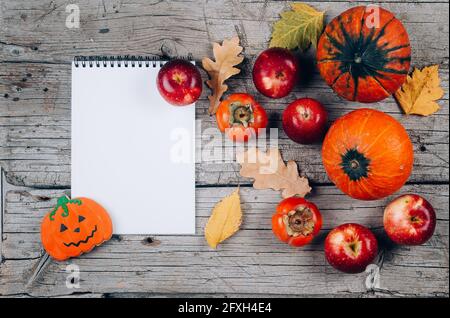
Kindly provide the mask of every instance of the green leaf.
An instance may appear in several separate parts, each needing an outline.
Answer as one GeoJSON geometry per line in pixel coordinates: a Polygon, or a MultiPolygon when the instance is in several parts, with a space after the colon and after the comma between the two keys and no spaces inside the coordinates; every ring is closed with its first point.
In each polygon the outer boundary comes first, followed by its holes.
{"type": "Polygon", "coordinates": [[[281,19],[274,24],[273,29],[272,36],[269,47],[281,47],[289,49],[294,49],[298,47],[302,50],[306,50],[311,44],[316,47],[319,38],[323,30],[324,24],[324,12],[317,11],[312,7],[306,4],[300,3],[291,4],[292,11],[286,11],[281,14],[281,19]]]}

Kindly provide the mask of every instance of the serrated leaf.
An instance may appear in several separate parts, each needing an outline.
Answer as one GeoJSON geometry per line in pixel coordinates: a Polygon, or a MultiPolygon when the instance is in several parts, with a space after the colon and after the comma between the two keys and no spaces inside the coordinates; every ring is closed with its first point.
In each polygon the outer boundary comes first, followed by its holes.
{"type": "Polygon", "coordinates": [[[319,38],[323,30],[324,24],[324,12],[317,11],[312,7],[303,3],[296,3],[291,5],[292,10],[281,13],[281,19],[274,24],[272,36],[270,43],[270,47],[281,47],[289,49],[294,49],[298,47],[302,50],[306,50],[311,44],[316,47],[319,38]]]}
{"type": "Polygon", "coordinates": [[[299,176],[297,165],[294,161],[288,161],[286,165],[282,158],[278,148],[270,148],[267,152],[263,152],[257,148],[253,147],[244,152],[237,153],[236,158],[241,167],[239,172],[241,176],[254,179],[253,187],[256,189],[267,189],[282,190],[281,194],[284,199],[295,195],[303,197],[311,191],[307,178],[299,176]]]}
{"type": "Polygon", "coordinates": [[[243,49],[239,44],[239,37],[234,37],[230,39],[225,39],[221,45],[217,43],[213,43],[213,52],[215,61],[205,57],[202,61],[203,68],[208,72],[210,79],[206,81],[207,85],[212,89],[212,95],[208,96],[210,102],[210,106],[208,110],[209,114],[213,115],[216,111],[219,105],[222,95],[227,91],[228,87],[224,82],[230,77],[240,73],[240,69],[236,68],[235,66],[241,63],[244,58],[241,53],[243,49]]]}
{"type": "Polygon", "coordinates": [[[408,75],[406,81],[402,86],[395,94],[396,99],[406,114],[414,114],[426,116],[430,115],[438,111],[440,107],[436,100],[440,99],[444,95],[444,91],[440,85],[440,82],[438,69],[438,65],[431,65],[433,66],[426,67],[421,70],[415,68],[412,75],[408,75]]]}
{"type": "Polygon", "coordinates": [[[233,193],[226,197],[216,204],[208,221],[205,227],[205,237],[209,246],[215,249],[217,245],[231,236],[238,231],[242,221],[242,212],[240,203],[239,188],[237,188],[233,193]]]}

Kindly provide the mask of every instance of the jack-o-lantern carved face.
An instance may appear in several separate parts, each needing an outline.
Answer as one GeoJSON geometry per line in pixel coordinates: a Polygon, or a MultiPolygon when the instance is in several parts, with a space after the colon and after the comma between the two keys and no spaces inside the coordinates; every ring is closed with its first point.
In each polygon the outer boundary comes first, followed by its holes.
{"type": "Polygon", "coordinates": [[[110,239],[112,235],[112,223],[108,214],[104,208],[93,200],[86,198],[77,198],[73,199],[63,196],[58,199],[56,207],[44,217],[41,226],[41,239],[44,247],[48,254],[57,260],[61,261],[88,252],[97,246],[110,239]]]}

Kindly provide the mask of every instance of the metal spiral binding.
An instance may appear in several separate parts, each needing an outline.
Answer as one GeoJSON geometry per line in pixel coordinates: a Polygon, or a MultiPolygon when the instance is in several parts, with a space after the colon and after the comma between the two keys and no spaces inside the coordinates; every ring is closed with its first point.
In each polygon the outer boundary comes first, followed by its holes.
{"type": "MultiPolygon", "coordinates": [[[[130,68],[139,67],[147,67],[145,68],[154,67],[152,68],[160,67],[166,62],[172,58],[163,57],[149,56],[131,56],[127,55],[123,56],[119,55],[117,56],[75,56],[73,60],[75,67],[89,68],[98,67],[132,67],[130,68]]],[[[193,61],[192,54],[189,54],[186,56],[177,57],[177,58],[186,59],[184,60],[193,61]]]]}

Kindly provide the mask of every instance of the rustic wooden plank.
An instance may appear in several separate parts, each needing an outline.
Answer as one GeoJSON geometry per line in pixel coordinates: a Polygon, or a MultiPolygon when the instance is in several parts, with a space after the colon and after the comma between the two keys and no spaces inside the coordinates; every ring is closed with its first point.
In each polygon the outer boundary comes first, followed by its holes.
{"type": "MultiPolygon", "coordinates": [[[[202,57],[209,53],[209,42],[221,40],[237,31],[244,40],[248,53],[254,54],[266,47],[270,32],[270,26],[278,17],[280,12],[288,8],[288,2],[270,1],[188,1],[167,1],[149,2],[144,0],[122,1],[118,4],[112,0],[103,1],[104,6],[99,3],[85,0],[78,2],[81,16],[80,29],[70,29],[65,27],[66,14],[65,9],[66,4],[63,0],[53,1],[46,0],[38,5],[34,3],[14,1],[3,2],[1,9],[4,17],[0,29],[0,36],[3,48],[0,53],[4,59],[19,61],[30,60],[57,63],[69,61],[73,55],[82,54],[162,54],[185,54],[191,51],[195,57],[202,57]]],[[[448,3],[442,2],[431,3],[414,1],[414,6],[409,2],[383,3],[383,6],[395,12],[404,22],[407,28],[413,30],[410,34],[415,45],[413,50],[424,52],[422,57],[426,62],[437,56],[448,56],[448,42],[440,40],[434,41],[437,36],[444,38],[448,31],[447,17],[448,3]]],[[[312,1],[311,4],[321,10],[327,11],[327,20],[355,4],[351,1],[312,1]]]]}
{"type": "MultiPolygon", "coordinates": [[[[191,50],[197,60],[210,53],[210,41],[218,41],[237,32],[246,48],[246,60],[241,74],[230,82],[231,92],[246,91],[255,95],[270,110],[271,126],[280,128],[280,111],[294,98],[308,96],[320,99],[329,108],[331,120],[361,105],[341,100],[326,86],[315,71],[308,75],[312,65],[311,52],[302,58],[306,75],[310,80],[297,87],[292,95],[285,99],[274,101],[257,95],[250,78],[251,66],[256,54],[267,46],[271,24],[288,3],[260,1],[228,1],[224,3],[196,1],[190,3],[180,2],[164,2],[150,3],[141,0],[131,2],[125,1],[113,8],[113,2],[105,1],[105,10],[96,3],[81,0],[82,24],[80,30],[70,30],[60,25],[65,21],[64,1],[43,2],[38,6],[22,2],[2,3],[2,12],[5,17],[0,28],[0,60],[8,60],[15,63],[3,62],[0,71],[0,127],[5,128],[0,131],[0,162],[7,172],[7,181],[19,185],[45,187],[70,187],[70,59],[77,54],[185,54],[191,50]],[[168,30],[173,33],[167,37],[168,30]],[[31,59],[37,63],[28,63],[31,59]]],[[[408,128],[415,145],[416,163],[410,182],[445,182],[448,178],[448,151],[441,145],[448,144],[448,96],[446,92],[440,113],[426,118],[401,116],[398,107],[392,98],[372,106],[392,114],[408,128]]],[[[423,3],[412,6],[409,2],[392,2],[384,5],[400,16],[410,30],[414,64],[418,66],[440,62],[444,88],[448,93],[448,43],[442,40],[448,35],[447,3],[423,3]]],[[[285,158],[299,161],[303,171],[314,183],[329,182],[318,159],[319,146],[301,146],[291,143],[280,130],[280,147],[285,158]]],[[[227,184],[247,181],[237,179],[235,164],[209,163],[197,164],[197,185],[227,184]]],[[[328,20],[353,4],[349,2],[311,2],[320,9],[327,9],[328,20]]],[[[214,119],[206,115],[206,88],[197,106],[197,117],[203,120],[202,128],[215,127],[214,119]]],[[[202,140],[204,146],[208,141],[202,140]]]]}
{"type": "MultiPolygon", "coordinates": [[[[0,162],[6,171],[8,182],[18,185],[46,187],[70,187],[70,65],[17,64],[9,63],[0,73],[0,162]],[[9,94],[6,99],[3,94],[9,94]]],[[[446,146],[448,142],[448,69],[444,68],[440,72],[446,94],[441,102],[442,108],[438,113],[428,117],[404,116],[392,98],[370,106],[389,113],[400,121],[407,129],[414,144],[415,156],[415,166],[409,182],[446,182],[449,177],[449,154],[446,146]]],[[[246,91],[256,96],[269,112],[270,126],[279,129],[279,146],[285,159],[297,161],[302,171],[313,183],[324,183],[329,182],[321,164],[320,155],[320,145],[305,146],[296,144],[288,139],[282,129],[280,119],[281,113],[287,103],[296,98],[307,96],[321,100],[329,110],[331,121],[349,111],[362,107],[359,103],[342,102],[320,79],[315,71],[312,82],[304,87],[296,88],[291,97],[275,101],[258,95],[249,77],[245,74],[230,81],[230,92],[239,92],[244,84],[246,91]]],[[[238,166],[232,163],[208,162],[202,152],[198,152],[197,160],[204,159],[197,164],[197,185],[215,185],[246,183],[250,181],[237,177],[238,166]]],[[[214,117],[207,116],[208,104],[206,98],[208,92],[205,88],[201,99],[196,106],[196,118],[202,120],[197,137],[205,152],[209,154],[207,146],[210,142],[210,135],[206,134],[202,137],[200,133],[216,126],[214,117]]],[[[224,153],[229,158],[233,158],[231,149],[227,147],[224,153]]]]}
{"type": "MultiPolygon", "coordinates": [[[[12,277],[8,272],[27,271],[31,265],[31,261],[5,261],[3,272],[2,296],[27,294],[33,296],[54,296],[70,295],[77,296],[76,292],[87,293],[113,293],[118,290],[127,290],[131,293],[141,292],[175,294],[189,294],[193,291],[205,291],[205,295],[224,294],[250,294],[257,295],[276,294],[281,295],[289,293],[296,296],[323,296],[325,290],[338,296],[343,295],[361,296],[370,294],[364,284],[368,274],[344,275],[331,270],[325,272],[322,268],[313,266],[301,272],[297,270],[299,266],[288,266],[284,265],[268,266],[252,263],[248,266],[225,262],[213,255],[209,258],[218,259],[217,263],[203,265],[201,260],[196,264],[186,264],[184,255],[179,255],[182,257],[176,265],[153,266],[149,269],[145,267],[128,272],[125,266],[111,267],[98,259],[89,263],[87,258],[74,263],[81,268],[80,289],[68,289],[65,285],[66,277],[65,270],[66,264],[50,264],[44,282],[37,282],[29,291],[24,291],[21,277],[12,277]]],[[[382,268],[381,286],[385,287],[376,290],[384,296],[400,295],[426,297],[439,296],[448,297],[448,269],[434,268],[392,267],[387,265],[382,268]],[[399,284],[403,292],[394,291],[399,284]],[[388,287],[394,287],[391,293],[388,287]],[[392,282],[396,282],[396,286],[392,286],[392,282]]]]}
{"type": "Polygon", "coordinates": [[[277,294],[314,295],[372,295],[365,286],[366,273],[358,275],[341,275],[327,265],[323,255],[323,240],[329,229],[346,222],[356,222],[364,224],[373,229],[379,238],[382,255],[381,283],[378,295],[411,295],[428,296],[448,294],[448,237],[449,233],[448,185],[415,185],[403,187],[402,193],[417,192],[430,199],[437,211],[438,223],[436,232],[432,239],[423,246],[411,247],[402,247],[392,244],[382,232],[382,209],[389,199],[370,202],[353,200],[341,194],[332,186],[317,186],[311,198],[319,207],[324,215],[324,229],[314,243],[297,250],[278,242],[270,231],[270,218],[280,197],[279,193],[271,190],[256,190],[246,187],[241,189],[245,218],[240,232],[219,247],[217,251],[210,249],[205,243],[202,230],[212,207],[220,198],[233,190],[229,187],[197,189],[197,236],[151,236],[151,243],[147,236],[123,236],[117,237],[86,255],[68,262],[52,263],[40,280],[30,287],[23,286],[41,254],[39,239],[39,224],[42,217],[55,203],[55,198],[67,190],[26,189],[11,190],[6,193],[3,244],[4,261],[0,268],[2,283],[0,295],[18,294],[40,296],[58,296],[70,294],[75,291],[65,287],[65,268],[69,263],[81,266],[81,288],[76,292],[100,294],[117,292],[118,287],[122,292],[131,293],[145,292],[158,294],[191,293],[277,294]]]}
{"type": "MultiPolygon", "coordinates": [[[[403,116],[392,98],[372,106],[394,115],[408,130],[414,143],[416,160],[410,183],[440,183],[407,185],[401,191],[420,193],[429,198],[437,209],[439,219],[435,237],[423,246],[410,248],[393,246],[383,234],[381,224],[382,208],[388,200],[367,203],[349,199],[330,186],[319,186],[311,197],[321,208],[326,218],[325,227],[317,241],[298,252],[275,241],[268,225],[279,195],[271,191],[256,191],[249,188],[242,188],[246,218],[241,231],[215,252],[206,247],[201,233],[212,205],[232,188],[201,188],[197,190],[197,235],[188,237],[170,236],[153,237],[137,236],[118,237],[92,252],[74,261],[82,270],[82,290],[70,290],[65,287],[65,263],[52,265],[41,280],[31,287],[24,286],[40,257],[39,220],[64,190],[32,189],[7,185],[0,250],[4,262],[0,261],[0,296],[57,296],[76,295],[80,297],[155,296],[231,296],[285,295],[304,296],[448,296],[448,66],[448,2],[431,0],[405,1],[391,0],[381,3],[403,20],[411,36],[414,66],[440,63],[445,95],[440,112],[427,118],[403,116]],[[368,290],[364,283],[367,275],[340,275],[325,264],[322,251],[322,242],[327,230],[340,223],[350,221],[370,225],[380,239],[383,257],[377,262],[382,266],[380,289],[368,290]]],[[[3,2],[0,6],[0,165],[6,169],[8,182],[21,186],[62,188],[70,186],[70,61],[74,55],[122,54],[183,55],[190,51],[197,60],[211,53],[210,43],[238,33],[246,50],[242,73],[230,82],[231,92],[243,90],[256,95],[270,113],[271,126],[280,128],[279,113],[291,99],[308,96],[322,100],[329,109],[332,119],[361,106],[338,99],[311,68],[311,54],[302,57],[302,64],[310,80],[297,87],[289,98],[274,102],[257,95],[250,78],[251,66],[257,53],[267,47],[271,25],[288,3],[272,1],[165,1],[125,0],[118,3],[106,0],[103,5],[85,0],[79,1],[82,19],[79,31],[65,28],[65,1],[3,2]]],[[[280,131],[280,147],[285,158],[297,160],[305,174],[315,183],[328,183],[320,164],[320,146],[296,146],[280,131]]],[[[226,185],[249,181],[236,178],[236,165],[206,162],[197,165],[197,186],[226,185]]],[[[327,12],[327,21],[355,3],[340,0],[310,3],[327,12]]],[[[206,89],[197,107],[197,117],[203,120],[202,130],[215,126],[214,121],[206,115],[206,89]]]]}
{"type": "Polygon", "coordinates": [[[0,264],[2,263],[3,259],[3,254],[1,253],[3,250],[3,245],[2,247],[3,241],[3,229],[4,209],[4,201],[6,193],[6,188],[4,188],[4,175],[2,167],[0,165],[0,264]]]}

